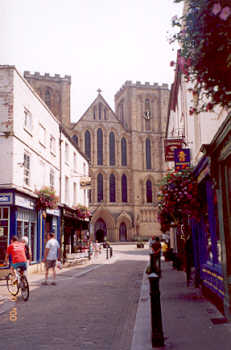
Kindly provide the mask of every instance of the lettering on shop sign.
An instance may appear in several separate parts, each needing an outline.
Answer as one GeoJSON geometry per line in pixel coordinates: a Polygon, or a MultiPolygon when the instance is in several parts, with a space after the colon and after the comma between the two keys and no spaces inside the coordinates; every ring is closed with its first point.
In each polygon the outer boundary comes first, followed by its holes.
{"type": "Polygon", "coordinates": [[[0,203],[11,203],[11,194],[0,194],[0,203]]]}

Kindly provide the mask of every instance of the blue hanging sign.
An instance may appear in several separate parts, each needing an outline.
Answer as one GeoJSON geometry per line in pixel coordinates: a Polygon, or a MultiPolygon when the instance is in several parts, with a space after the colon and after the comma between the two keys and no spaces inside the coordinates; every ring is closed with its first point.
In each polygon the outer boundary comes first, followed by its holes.
{"type": "Polygon", "coordinates": [[[174,152],[175,170],[177,171],[191,167],[190,166],[190,149],[175,149],[174,152]]]}

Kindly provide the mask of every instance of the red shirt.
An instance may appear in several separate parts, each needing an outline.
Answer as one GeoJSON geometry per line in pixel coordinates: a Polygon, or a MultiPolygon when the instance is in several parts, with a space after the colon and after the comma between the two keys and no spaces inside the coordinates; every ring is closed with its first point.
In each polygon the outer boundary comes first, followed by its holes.
{"type": "Polygon", "coordinates": [[[21,242],[16,241],[14,242],[8,246],[7,251],[8,255],[10,255],[11,253],[12,258],[12,262],[13,264],[21,262],[27,262],[27,260],[25,252],[25,244],[21,242]]]}

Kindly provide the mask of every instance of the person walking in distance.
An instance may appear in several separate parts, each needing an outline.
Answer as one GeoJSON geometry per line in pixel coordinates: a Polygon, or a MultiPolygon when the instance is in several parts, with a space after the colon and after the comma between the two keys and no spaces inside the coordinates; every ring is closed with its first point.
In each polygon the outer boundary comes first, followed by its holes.
{"type": "Polygon", "coordinates": [[[161,257],[161,245],[159,237],[156,237],[154,242],[152,244],[152,251],[154,255],[154,268],[156,273],[160,275],[161,273],[160,259],[161,257]]]}
{"type": "Polygon", "coordinates": [[[46,285],[48,285],[48,274],[50,267],[52,270],[53,274],[53,278],[52,285],[56,285],[56,263],[57,259],[60,260],[60,247],[59,243],[55,237],[54,231],[52,230],[48,235],[48,240],[46,244],[44,259],[45,265],[45,281],[41,284],[46,285]]]}

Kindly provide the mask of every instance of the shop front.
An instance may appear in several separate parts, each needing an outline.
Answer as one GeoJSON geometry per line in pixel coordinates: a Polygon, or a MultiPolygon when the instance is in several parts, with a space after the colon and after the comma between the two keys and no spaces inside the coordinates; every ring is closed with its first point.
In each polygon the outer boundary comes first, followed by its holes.
{"type": "Polygon", "coordinates": [[[227,318],[231,320],[231,246],[231,170],[231,114],[230,112],[218,130],[211,143],[205,147],[205,151],[211,162],[211,174],[215,186],[217,198],[218,215],[220,242],[221,262],[224,292],[224,313],[227,318]]]}
{"type": "Polygon", "coordinates": [[[63,231],[63,256],[65,261],[68,254],[74,254],[81,251],[81,252],[88,248],[89,238],[89,219],[80,219],[76,214],[76,210],[72,209],[73,208],[64,207],[62,211],[63,231]]]}
{"type": "Polygon", "coordinates": [[[38,256],[37,252],[38,248],[38,236],[37,213],[35,207],[36,202],[35,198],[29,196],[23,193],[18,192],[14,190],[0,190],[0,265],[3,269],[3,264],[6,252],[7,247],[10,243],[11,239],[15,234],[19,239],[26,235],[28,238],[32,253],[32,262],[35,263],[38,261],[38,256]]]}
{"type": "Polygon", "coordinates": [[[219,310],[223,312],[224,292],[224,278],[222,268],[221,237],[219,227],[218,209],[217,196],[214,182],[211,176],[211,169],[209,157],[204,156],[199,163],[194,171],[194,174],[197,180],[198,186],[198,190],[201,208],[201,216],[199,220],[193,219],[192,222],[192,228],[194,251],[194,259],[196,274],[196,285],[201,285],[203,290],[204,295],[208,298],[217,306],[219,310]]]}

